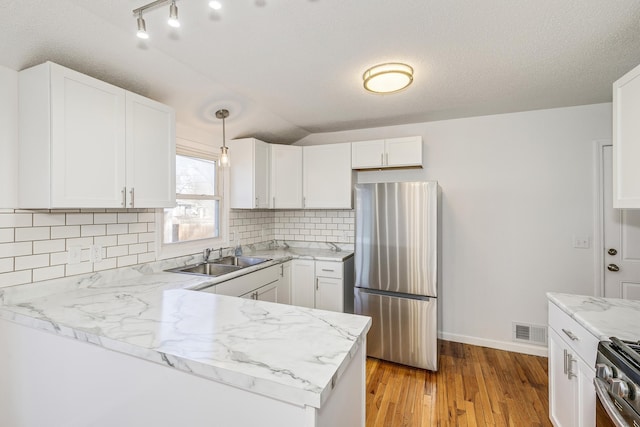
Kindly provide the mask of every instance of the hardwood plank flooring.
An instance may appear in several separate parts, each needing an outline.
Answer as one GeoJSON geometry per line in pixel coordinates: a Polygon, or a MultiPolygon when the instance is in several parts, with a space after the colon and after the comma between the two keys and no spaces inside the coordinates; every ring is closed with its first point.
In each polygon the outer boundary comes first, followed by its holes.
{"type": "Polygon", "coordinates": [[[439,371],[435,373],[379,360],[368,357],[366,371],[366,427],[377,427],[416,426],[420,427],[441,426],[503,426],[524,427],[551,426],[548,416],[547,358],[528,355],[439,340],[439,371]]]}

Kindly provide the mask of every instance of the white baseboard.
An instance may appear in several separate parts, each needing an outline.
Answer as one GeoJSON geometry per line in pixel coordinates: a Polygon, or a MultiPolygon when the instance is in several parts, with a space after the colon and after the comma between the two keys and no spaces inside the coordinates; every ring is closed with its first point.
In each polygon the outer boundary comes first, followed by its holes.
{"type": "Polygon", "coordinates": [[[439,332],[438,337],[443,340],[491,348],[538,356],[547,357],[548,353],[547,347],[514,342],[509,342],[493,340],[443,332],[439,332]]]}

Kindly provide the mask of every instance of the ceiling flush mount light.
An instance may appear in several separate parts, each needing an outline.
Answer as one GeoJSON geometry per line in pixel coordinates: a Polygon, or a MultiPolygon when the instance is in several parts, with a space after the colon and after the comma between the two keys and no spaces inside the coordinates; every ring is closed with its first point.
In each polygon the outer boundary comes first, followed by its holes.
{"type": "Polygon", "coordinates": [[[229,115],[229,111],[226,109],[221,109],[216,111],[215,115],[217,119],[222,119],[223,129],[223,146],[221,147],[220,166],[223,167],[228,167],[230,164],[228,152],[228,147],[226,147],[226,137],[225,120],[229,115]]]}
{"type": "Polygon", "coordinates": [[[176,5],[175,0],[171,2],[170,9],[170,13],[168,21],[168,24],[172,27],[176,28],[180,27],[180,23],[178,19],[178,9],[176,5]]]}
{"type": "Polygon", "coordinates": [[[148,33],[146,31],[146,25],[144,20],[142,16],[142,11],[140,11],[137,20],[137,24],[138,28],[137,33],[137,37],[143,39],[148,39],[149,37],[148,33]]]}
{"type": "Polygon", "coordinates": [[[372,67],[365,71],[363,75],[363,83],[366,90],[371,92],[383,94],[396,92],[405,88],[411,84],[413,80],[413,68],[407,64],[399,63],[384,63],[372,67]]]}

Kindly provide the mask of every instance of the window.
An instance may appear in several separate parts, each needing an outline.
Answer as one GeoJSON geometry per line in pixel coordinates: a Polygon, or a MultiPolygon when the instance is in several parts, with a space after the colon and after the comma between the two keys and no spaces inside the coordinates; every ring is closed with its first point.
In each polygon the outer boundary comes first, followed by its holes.
{"type": "Polygon", "coordinates": [[[164,221],[163,244],[195,240],[216,238],[220,236],[220,204],[221,198],[218,183],[218,169],[215,161],[185,156],[176,155],[176,208],[164,210],[164,221]]]}
{"type": "MultiPolygon", "coordinates": [[[[204,249],[223,245],[226,233],[224,220],[226,216],[224,209],[225,179],[224,170],[219,168],[217,162],[217,153],[202,151],[178,144],[176,159],[176,207],[157,211],[157,224],[159,232],[156,237],[157,245],[158,259],[164,259],[178,256],[198,253],[204,249]]],[[[177,140],[188,144],[191,141],[177,140]]]]}

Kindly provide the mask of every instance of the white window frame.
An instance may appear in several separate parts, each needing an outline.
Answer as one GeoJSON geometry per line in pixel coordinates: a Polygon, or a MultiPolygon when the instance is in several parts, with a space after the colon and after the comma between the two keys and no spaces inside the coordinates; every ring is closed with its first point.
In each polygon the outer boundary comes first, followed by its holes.
{"type": "MultiPolygon", "coordinates": [[[[164,243],[164,209],[156,209],[156,258],[159,260],[173,258],[183,256],[201,254],[205,248],[217,248],[229,246],[229,228],[228,224],[229,212],[228,204],[229,196],[229,172],[228,168],[222,168],[218,167],[218,182],[220,186],[220,190],[221,198],[219,204],[219,221],[220,229],[218,238],[201,239],[171,243],[164,243]]],[[[220,153],[213,150],[210,146],[194,141],[181,138],[176,138],[176,155],[180,155],[208,160],[218,161],[220,153]]]]}

